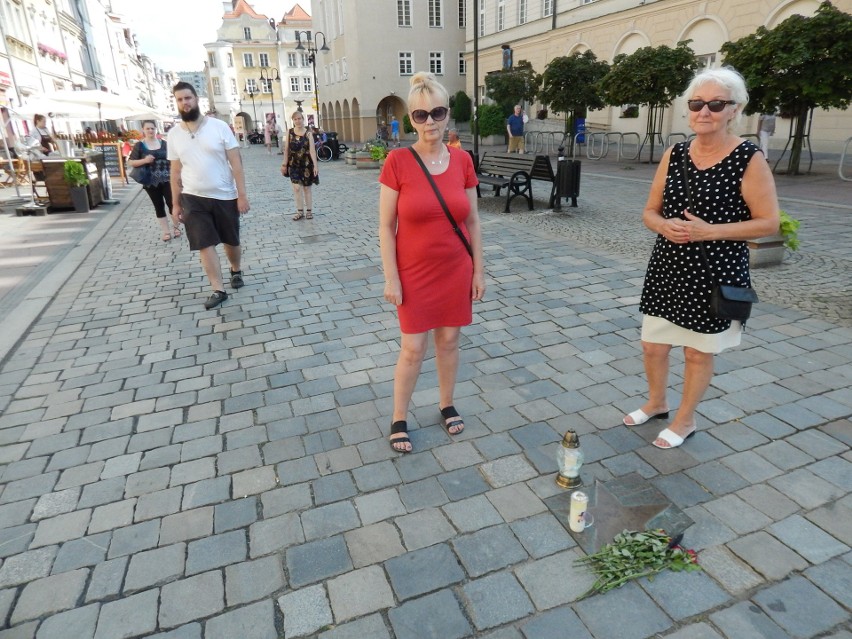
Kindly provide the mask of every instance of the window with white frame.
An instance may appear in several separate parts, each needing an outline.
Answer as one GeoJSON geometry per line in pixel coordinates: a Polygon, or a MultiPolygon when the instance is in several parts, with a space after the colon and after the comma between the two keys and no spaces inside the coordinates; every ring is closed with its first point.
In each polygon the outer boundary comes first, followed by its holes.
{"type": "Polygon", "coordinates": [[[412,27],[411,16],[411,0],[397,0],[398,24],[399,27],[412,27]]]}
{"type": "Polygon", "coordinates": [[[582,4],[589,4],[597,0],[583,0],[582,4]]]}
{"type": "Polygon", "coordinates": [[[246,80],[246,92],[256,93],[255,94],[259,93],[257,83],[254,78],[250,78],[246,80]]]}
{"type": "Polygon", "coordinates": [[[485,35],[486,20],[486,16],[485,9],[482,2],[480,4],[479,19],[479,35],[480,37],[485,35]]]}
{"type": "Polygon", "coordinates": [[[348,71],[347,62],[345,57],[343,57],[342,59],[341,57],[342,71],[342,80],[347,80],[348,78],[348,71]]]}
{"type": "Polygon", "coordinates": [[[209,52],[208,55],[208,64],[210,68],[216,68],[217,66],[216,61],[216,57],[214,52],[209,52]]]}
{"type": "Polygon", "coordinates": [[[297,67],[297,54],[290,51],[287,55],[287,63],[288,67],[293,68],[297,67]]]}
{"type": "Polygon", "coordinates": [[[309,54],[303,53],[301,55],[301,66],[306,68],[310,66],[310,63],[309,54]]]}
{"type": "Polygon", "coordinates": [[[547,17],[553,15],[553,4],[554,0],[543,0],[543,9],[542,7],[543,16],[547,17]]]}
{"type": "Polygon", "coordinates": [[[435,75],[443,75],[443,52],[437,51],[429,51],[429,64],[430,72],[435,75]]]}
{"type": "Polygon", "coordinates": [[[442,6],[442,0],[428,0],[428,10],[429,26],[437,28],[443,27],[442,6]]]}
{"type": "Polygon", "coordinates": [[[234,66],[233,61],[233,56],[231,53],[227,53],[227,65],[229,68],[234,66]]]}
{"type": "Polygon", "coordinates": [[[518,0],[518,24],[521,25],[527,23],[527,0],[518,0]]]}
{"type": "Polygon", "coordinates": [[[327,85],[331,84],[331,80],[330,76],[329,67],[328,65],[324,65],[324,70],[325,84],[327,85]]]}
{"type": "Polygon", "coordinates": [[[308,76],[304,76],[302,79],[303,83],[303,91],[309,93],[313,91],[312,81],[312,77],[308,76]]]}
{"type": "Polygon", "coordinates": [[[219,78],[211,78],[212,87],[214,96],[215,95],[221,95],[221,89],[220,82],[219,78]]]}
{"type": "Polygon", "coordinates": [[[462,29],[466,28],[466,20],[467,4],[467,0],[458,0],[458,28],[462,29]]]}
{"type": "Polygon", "coordinates": [[[260,80],[262,93],[266,94],[270,94],[273,92],[272,85],[273,81],[271,80],[273,79],[263,78],[260,80]]]}
{"type": "Polygon", "coordinates": [[[344,31],[343,12],[343,0],[338,0],[338,33],[342,35],[344,31]]]}
{"type": "Polygon", "coordinates": [[[413,75],[413,52],[399,52],[399,71],[400,75],[413,75]]]}
{"type": "Polygon", "coordinates": [[[335,65],[336,71],[335,71],[337,79],[342,81],[343,79],[342,69],[341,65],[341,61],[339,59],[335,61],[335,65]]]}
{"type": "Polygon", "coordinates": [[[269,55],[266,53],[259,53],[259,63],[260,67],[269,67],[269,55]]]}
{"type": "Polygon", "coordinates": [[[505,0],[497,0],[496,25],[496,30],[500,31],[504,30],[505,26],[505,0]]]}
{"type": "Polygon", "coordinates": [[[299,78],[296,76],[290,76],[290,91],[293,93],[297,93],[300,91],[300,87],[299,78]]]}
{"type": "Polygon", "coordinates": [[[716,53],[711,54],[697,55],[695,58],[699,65],[699,69],[704,70],[712,69],[714,67],[716,58],[716,53]]]}
{"type": "Polygon", "coordinates": [[[252,39],[251,32],[251,28],[249,27],[244,27],[244,39],[246,40],[250,40],[252,39]]]}
{"type": "Polygon", "coordinates": [[[239,94],[235,77],[230,79],[231,95],[233,97],[235,97],[239,95],[239,94]]]}
{"type": "Polygon", "coordinates": [[[467,65],[465,58],[465,52],[461,51],[463,52],[459,52],[458,59],[458,69],[459,75],[466,75],[466,71],[467,65]]]}
{"type": "Polygon", "coordinates": [[[243,53],[243,66],[247,68],[254,67],[254,61],[252,53],[243,53]]]}

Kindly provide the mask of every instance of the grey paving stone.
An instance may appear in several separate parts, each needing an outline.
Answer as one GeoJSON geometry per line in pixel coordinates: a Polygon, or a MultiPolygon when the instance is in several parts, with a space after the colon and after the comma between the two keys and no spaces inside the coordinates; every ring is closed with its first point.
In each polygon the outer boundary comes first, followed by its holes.
{"type": "Polygon", "coordinates": [[[299,516],[294,513],[265,519],[252,524],[249,529],[250,555],[252,558],[262,556],[304,542],[305,537],[299,516]]]}
{"type": "Polygon", "coordinates": [[[205,625],[205,639],[231,639],[238,637],[245,639],[278,639],[279,635],[275,626],[275,614],[274,605],[271,599],[243,607],[209,619],[205,625]]]}
{"type": "Polygon", "coordinates": [[[401,483],[401,478],[394,464],[389,460],[370,464],[356,468],[352,471],[352,476],[359,491],[365,493],[389,487],[395,486],[401,483]]]}
{"type": "MultiPolygon", "coordinates": [[[[208,479],[185,485],[183,491],[183,500],[182,507],[184,510],[221,503],[227,501],[231,495],[231,481],[230,477],[217,477],[219,478],[208,479]]],[[[239,498],[245,496],[234,493],[234,498],[239,498]]]]}
{"type": "Polygon", "coordinates": [[[310,487],[309,483],[305,483],[264,492],[261,496],[261,501],[263,514],[266,518],[304,509],[309,507],[313,504],[310,487]]]}
{"type": "Polygon", "coordinates": [[[20,594],[10,617],[10,624],[15,625],[37,618],[73,608],[83,592],[89,573],[88,569],[79,569],[32,581],[25,586],[20,594]]]}
{"type": "Polygon", "coordinates": [[[454,539],[452,545],[463,566],[471,577],[478,577],[493,571],[502,569],[513,564],[526,560],[528,556],[522,545],[517,540],[508,525],[501,525],[488,528],[454,539]]]}
{"type": "Polygon", "coordinates": [[[276,556],[269,556],[257,560],[244,562],[230,565],[225,568],[225,589],[228,606],[240,605],[264,598],[284,587],[286,582],[280,558],[276,556]]]}
{"type": "Polygon", "coordinates": [[[277,486],[277,478],[273,466],[263,466],[258,468],[254,468],[234,473],[231,477],[232,490],[234,497],[240,498],[261,493],[272,489],[277,486]]]}
{"type": "Polygon", "coordinates": [[[712,613],[709,617],[710,621],[722,632],[725,637],[743,639],[760,639],[777,637],[781,639],[787,639],[789,636],[764,613],[760,608],[749,601],[744,601],[722,610],[712,613]]]}
{"type": "Polygon", "coordinates": [[[378,563],[403,554],[405,550],[400,541],[399,534],[393,526],[386,522],[380,522],[375,524],[359,528],[345,533],[344,536],[353,564],[357,568],[378,563]]]}
{"type": "Polygon", "coordinates": [[[440,510],[430,508],[399,517],[395,520],[396,526],[400,529],[405,547],[410,551],[436,544],[452,538],[455,532],[440,510]]]}
{"type": "Polygon", "coordinates": [[[696,550],[726,543],[737,537],[736,533],[701,506],[696,506],[683,510],[695,523],[685,531],[684,538],[685,545],[696,550]]]}
{"type": "Polygon", "coordinates": [[[321,505],[339,501],[355,496],[359,492],[349,472],[340,472],[320,477],[312,482],[315,505],[321,505]]]}
{"type": "Polygon", "coordinates": [[[345,621],[394,606],[394,597],[384,573],[381,567],[374,565],[352,571],[328,581],[326,585],[335,619],[345,621]]]}
{"type": "Polygon", "coordinates": [[[246,560],[247,554],[246,532],[242,530],[237,530],[207,537],[189,543],[187,550],[186,574],[191,575],[246,560]]]}
{"type": "Polygon", "coordinates": [[[437,448],[433,452],[436,459],[446,471],[452,471],[467,467],[478,465],[484,461],[482,457],[471,442],[453,442],[452,444],[437,448]]]}
{"type": "Polygon", "coordinates": [[[299,637],[311,634],[333,623],[332,612],[323,586],[317,585],[289,592],[278,599],[278,604],[284,618],[283,623],[285,637],[299,637]]]}
{"type": "Polygon", "coordinates": [[[839,559],[833,559],[820,565],[811,567],[804,572],[805,576],[819,588],[848,609],[852,603],[852,572],[849,565],[839,559]]]}
{"type": "Polygon", "coordinates": [[[179,543],[168,546],[132,555],[127,571],[123,589],[125,593],[142,590],[174,580],[184,575],[186,548],[186,543],[179,543]]]}
{"type": "Polygon", "coordinates": [[[6,484],[3,492],[0,496],[0,504],[4,504],[12,502],[19,501],[33,497],[39,497],[54,490],[54,485],[56,490],[62,490],[68,486],[60,486],[56,483],[59,477],[59,472],[52,472],[36,476],[10,482],[6,484]]]}
{"type": "Polygon", "coordinates": [[[181,541],[185,541],[209,536],[213,531],[213,521],[214,509],[210,506],[177,513],[162,518],[160,528],[159,545],[167,545],[181,541]]]}
{"type": "Polygon", "coordinates": [[[802,570],[808,567],[808,563],[799,555],[764,531],[759,531],[730,542],[728,546],[734,553],[758,572],[768,579],[775,581],[783,578],[793,571],[802,570]]]}
{"type": "Polygon", "coordinates": [[[401,485],[398,490],[400,498],[408,511],[411,512],[425,508],[436,507],[440,506],[448,501],[447,496],[439,483],[435,477],[430,477],[419,481],[401,485]]]}
{"type": "Polygon", "coordinates": [[[723,523],[739,534],[745,534],[763,528],[772,522],[770,518],[751,506],[735,495],[726,495],[706,503],[702,506],[723,523]]]}
{"type": "Polygon", "coordinates": [[[85,600],[87,602],[97,601],[110,598],[120,593],[125,573],[129,558],[125,556],[97,564],[94,568],[87,590],[85,600]]]}
{"type": "Polygon", "coordinates": [[[95,639],[121,639],[153,632],[157,627],[157,615],[159,591],[154,589],[104,604],[101,608],[95,635],[95,639]]]}
{"type": "Polygon", "coordinates": [[[487,492],[490,488],[477,468],[473,467],[467,467],[441,474],[437,478],[446,495],[451,501],[455,501],[467,498],[482,493],[487,492]]]}
{"type": "Polygon", "coordinates": [[[474,625],[479,630],[490,628],[522,618],[530,614],[534,611],[533,605],[529,598],[513,575],[505,572],[501,572],[468,582],[460,590],[460,595],[467,613],[474,625]]]}
{"type": "Polygon", "coordinates": [[[726,591],[734,595],[738,595],[757,587],[764,582],[763,578],[753,571],[749,566],[739,559],[724,546],[713,546],[703,550],[699,555],[699,563],[705,572],[715,579],[726,591]]]}
{"type": "Polygon", "coordinates": [[[818,476],[848,492],[852,492],[852,462],[839,457],[830,457],[810,466],[809,470],[818,476]]]}
{"type": "Polygon", "coordinates": [[[591,597],[575,604],[574,609],[594,637],[612,637],[617,636],[623,639],[639,639],[663,632],[672,626],[672,622],[636,583],[629,583],[622,587],[611,591],[603,597],[591,597]]]}
{"type": "Polygon", "coordinates": [[[746,480],[733,473],[723,463],[716,461],[711,461],[692,468],[687,469],[685,473],[703,487],[715,495],[718,496],[733,492],[742,488],[748,485],[746,480]]]}
{"type": "Polygon", "coordinates": [[[720,588],[712,579],[702,572],[682,572],[664,571],[654,577],[653,581],[643,579],[639,582],[641,586],[672,619],[682,620],[725,604],[730,600],[730,595],[720,588]]]}
{"type": "Polygon", "coordinates": [[[312,457],[307,457],[288,461],[277,464],[276,471],[280,485],[285,486],[312,480],[319,476],[315,461],[312,457]]]}
{"type": "Polygon", "coordinates": [[[168,468],[157,468],[132,474],[127,477],[125,488],[125,497],[136,497],[165,489],[169,485],[170,471],[168,468]]]}
{"type": "MultiPolygon", "coordinates": [[[[30,518],[37,500],[35,498],[11,503],[0,506],[0,530],[18,526],[27,522],[30,518]]],[[[34,530],[34,525],[30,527],[34,530]]]]}
{"type": "Polygon", "coordinates": [[[40,521],[36,530],[35,536],[30,544],[30,549],[55,544],[82,537],[85,533],[91,517],[92,511],[88,509],[68,513],[40,521]]]}
{"type": "Polygon", "coordinates": [[[308,540],[332,536],[358,527],[360,523],[357,512],[351,502],[344,501],[315,508],[304,512],[301,517],[302,525],[305,536],[308,540]]]}
{"type": "Polygon", "coordinates": [[[173,514],[179,511],[183,496],[183,487],[172,488],[142,495],[137,498],[134,516],[136,523],[143,521],[173,514]]]}
{"type": "Polygon", "coordinates": [[[5,630],[0,630],[0,639],[36,639],[36,630],[38,626],[37,622],[33,621],[5,630]]]}
{"type": "Polygon", "coordinates": [[[532,467],[523,455],[514,455],[509,457],[505,457],[494,461],[484,463],[480,467],[481,472],[490,485],[496,488],[507,486],[533,478],[538,475],[537,471],[532,467]]]}
{"type": "MultiPolygon", "coordinates": [[[[263,463],[258,445],[251,445],[241,448],[223,452],[217,455],[217,470],[220,475],[228,474],[243,470],[260,467],[263,463]]],[[[267,460],[271,463],[275,463],[273,460],[267,460]]]]}
{"type": "Polygon", "coordinates": [[[405,514],[406,510],[402,503],[396,490],[392,489],[387,489],[372,494],[356,497],[355,501],[355,505],[363,525],[367,525],[393,517],[400,515],[405,514]]]}
{"type": "Polygon", "coordinates": [[[150,639],[202,639],[202,635],[201,624],[197,623],[191,623],[179,627],[173,630],[151,636],[150,639]]]}
{"type": "Polygon", "coordinates": [[[69,513],[74,510],[80,495],[80,488],[77,487],[43,495],[38,499],[35,506],[32,511],[31,521],[36,521],[56,516],[62,514],[69,513]]]}
{"type": "Polygon", "coordinates": [[[514,534],[530,555],[537,559],[567,549],[577,544],[557,519],[549,513],[543,513],[526,519],[513,522],[510,526],[514,534]]]}
{"type": "Polygon", "coordinates": [[[529,517],[546,511],[547,507],[526,485],[521,483],[490,491],[485,495],[504,519],[509,522],[529,517]]]}
{"type": "Polygon", "coordinates": [[[526,590],[538,610],[550,609],[576,600],[588,590],[595,581],[595,577],[587,567],[575,564],[576,560],[583,555],[577,550],[573,549],[542,559],[524,564],[515,569],[515,574],[526,590]]]}
{"type": "Polygon", "coordinates": [[[88,532],[92,534],[127,526],[133,523],[136,498],[132,498],[96,507],[92,513],[91,520],[88,526],[88,532]]]}
{"type": "Polygon", "coordinates": [[[753,450],[774,465],[786,471],[806,465],[815,461],[813,457],[803,452],[802,450],[791,445],[785,441],[775,441],[757,448],[753,450]]]}
{"type": "Polygon", "coordinates": [[[768,531],[779,539],[787,546],[794,549],[802,556],[813,564],[818,564],[849,551],[850,547],[839,541],[799,515],[793,515],[768,527],[768,531]]]}
{"type": "Polygon", "coordinates": [[[332,629],[319,634],[319,639],[363,639],[368,637],[371,639],[390,639],[390,635],[380,614],[373,614],[349,623],[338,625],[332,629]]]}
{"type": "Polygon", "coordinates": [[[848,621],[849,613],[802,576],[795,575],[784,581],[773,585],[755,594],[753,600],[777,624],[793,636],[806,637],[817,635],[828,630],[841,623],[848,621]]]}
{"type": "Polygon", "coordinates": [[[768,483],[805,508],[810,510],[837,499],[843,496],[843,491],[836,486],[818,477],[805,468],[786,473],[783,477],[772,479],[768,483]]]}
{"type": "Polygon", "coordinates": [[[112,559],[116,557],[140,552],[157,546],[160,536],[160,520],[153,520],[117,529],[113,532],[107,558],[112,559]]]}
{"type": "Polygon", "coordinates": [[[668,639],[723,639],[721,635],[716,632],[711,626],[704,622],[698,622],[683,627],[674,633],[667,635],[668,639]]]}
{"type": "Polygon", "coordinates": [[[735,493],[742,499],[774,520],[778,520],[790,515],[799,510],[799,505],[789,499],[776,489],[766,484],[760,484],[747,487],[735,493]]]}
{"type": "Polygon", "coordinates": [[[256,497],[248,497],[243,499],[239,499],[214,506],[214,532],[219,533],[248,526],[257,521],[258,516],[257,511],[257,501],[256,497]]]}
{"type": "Polygon", "coordinates": [[[74,570],[83,567],[96,565],[104,561],[111,538],[110,533],[101,533],[66,542],[59,549],[52,570],[53,574],[74,570]]]}
{"type": "Polygon", "coordinates": [[[563,639],[568,636],[574,639],[593,639],[591,635],[571,608],[564,606],[536,615],[532,620],[525,623],[520,627],[526,639],[563,639]]]}
{"type": "Polygon", "coordinates": [[[94,637],[100,607],[98,603],[59,613],[47,618],[40,626],[37,635],[38,639],[65,639],[71,637],[82,639],[90,639],[94,637]]]}
{"type": "Polygon", "coordinates": [[[310,542],[287,549],[285,556],[291,587],[299,588],[305,585],[324,580],[352,569],[352,562],[342,535],[310,542]]]}
{"type": "Polygon", "coordinates": [[[81,496],[77,506],[78,509],[88,508],[118,501],[123,499],[126,481],[124,477],[116,477],[88,484],[84,486],[81,496]]]}
{"type": "Polygon", "coordinates": [[[0,567],[0,587],[13,586],[35,580],[48,576],[59,549],[55,546],[42,548],[13,555],[7,558],[0,567]]]}
{"type": "Polygon", "coordinates": [[[444,639],[459,639],[472,636],[472,628],[461,610],[458,602],[451,591],[447,589],[407,602],[389,611],[389,618],[398,639],[418,639],[422,637],[440,637],[444,639]]]}
{"type": "Polygon", "coordinates": [[[431,592],[462,581],[465,575],[455,556],[446,544],[439,544],[426,548],[406,553],[385,562],[385,567],[395,594],[401,601],[431,592]]]}
{"type": "Polygon", "coordinates": [[[394,460],[397,470],[403,482],[412,482],[441,473],[442,469],[431,452],[426,451],[397,457],[394,460]]]}
{"type": "Polygon", "coordinates": [[[213,571],[194,576],[164,585],[161,590],[161,601],[159,613],[159,624],[161,629],[166,629],[219,613],[224,609],[224,592],[223,577],[221,571],[213,571]]]}
{"type": "Polygon", "coordinates": [[[461,532],[471,532],[486,527],[502,523],[504,520],[491,503],[485,496],[481,495],[444,505],[442,508],[454,526],[461,532]]]}

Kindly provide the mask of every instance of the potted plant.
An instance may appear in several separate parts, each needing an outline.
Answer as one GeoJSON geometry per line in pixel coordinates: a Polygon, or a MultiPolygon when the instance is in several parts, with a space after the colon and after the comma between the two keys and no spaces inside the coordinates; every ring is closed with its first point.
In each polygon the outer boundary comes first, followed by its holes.
{"type": "Polygon", "coordinates": [[[356,165],[356,153],[357,149],[353,146],[353,147],[346,150],[344,154],[345,164],[350,165],[356,165]]]}
{"type": "Polygon", "coordinates": [[[797,232],[801,221],[791,217],[786,211],[780,210],[779,233],[747,242],[750,255],[749,262],[752,267],[774,266],[782,263],[787,248],[793,251],[798,250],[799,244],[797,232]]]}
{"type": "Polygon", "coordinates": [[[69,187],[72,202],[76,212],[90,212],[88,190],[89,180],[83,163],[77,160],[67,160],[63,166],[63,174],[64,180],[69,187]]]}
{"type": "Polygon", "coordinates": [[[372,160],[377,163],[378,167],[381,169],[389,152],[389,150],[385,142],[373,144],[370,148],[370,152],[372,160]]]}

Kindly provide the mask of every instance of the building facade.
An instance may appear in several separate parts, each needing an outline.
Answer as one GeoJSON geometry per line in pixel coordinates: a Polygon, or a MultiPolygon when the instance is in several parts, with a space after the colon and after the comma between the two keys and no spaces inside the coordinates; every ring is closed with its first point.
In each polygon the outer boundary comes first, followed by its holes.
{"type": "MultiPolygon", "coordinates": [[[[468,24],[466,57],[470,74],[466,90],[472,97],[475,87],[481,104],[485,97],[484,77],[502,66],[505,44],[511,47],[513,61],[529,60],[537,72],[542,73],[552,58],[590,50],[600,59],[610,62],[619,54],[630,54],[642,47],[665,45],[675,47],[679,41],[691,40],[690,46],[704,67],[719,67],[725,63],[720,49],[723,44],[754,33],[760,26],[772,28],[793,14],[812,16],[819,5],[819,0],[771,0],[743,4],[738,0],[469,0],[453,0],[461,12],[464,4],[470,16],[477,9],[477,21],[468,24]],[[473,73],[473,27],[478,28],[479,74],[474,83],[473,73]]],[[[849,111],[815,110],[810,141],[814,151],[839,152],[852,131],[852,115],[849,111]]],[[[625,117],[625,108],[612,107],[588,113],[588,122],[608,131],[645,135],[646,107],[639,107],[638,117],[625,117]]],[[[665,112],[662,134],[689,133],[685,100],[679,99],[665,112]]],[[[780,118],[771,146],[781,149],[787,141],[791,121],[780,118]]],[[[533,121],[533,126],[560,129],[563,124],[562,115],[550,113],[547,122],[533,121]]],[[[744,119],[739,133],[756,133],[757,115],[744,119]]],[[[852,0],[834,0],[833,4],[842,11],[852,12],[852,0]]],[[[529,105],[528,112],[537,112],[541,105],[529,105]]]]}
{"type": "Polygon", "coordinates": [[[320,89],[320,117],[326,130],[335,130],[342,139],[360,142],[373,138],[382,122],[389,122],[394,115],[401,123],[406,112],[411,75],[419,71],[432,71],[451,95],[465,89],[467,66],[465,54],[465,36],[468,17],[460,0],[386,0],[371,2],[367,11],[364,3],[353,0],[312,0],[312,7],[318,30],[315,41],[325,43],[330,51],[317,54],[317,66],[320,89]]]}

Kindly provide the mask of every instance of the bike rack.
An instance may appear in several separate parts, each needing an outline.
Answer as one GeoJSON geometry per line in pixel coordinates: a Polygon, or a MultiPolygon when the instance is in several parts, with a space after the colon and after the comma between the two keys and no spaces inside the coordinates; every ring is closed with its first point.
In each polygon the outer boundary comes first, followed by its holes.
{"type": "Polygon", "coordinates": [[[605,157],[608,153],[607,134],[599,132],[586,132],[586,155],[589,160],[599,160],[605,157]],[[599,139],[600,141],[600,151],[596,152],[595,146],[599,139]]]}
{"type": "Polygon", "coordinates": [[[844,146],[843,152],[841,154],[840,160],[838,168],[838,174],[841,180],[848,181],[852,181],[852,177],[846,177],[843,172],[843,168],[845,160],[849,147],[852,142],[852,137],[846,139],[844,146]]]}
{"type": "Polygon", "coordinates": [[[640,145],[641,138],[638,132],[627,132],[622,134],[619,149],[619,155],[617,159],[634,160],[638,160],[640,154],[642,149],[640,145]],[[635,154],[629,157],[624,155],[623,151],[624,141],[627,136],[635,136],[636,140],[636,146],[637,150],[635,154]]]}

